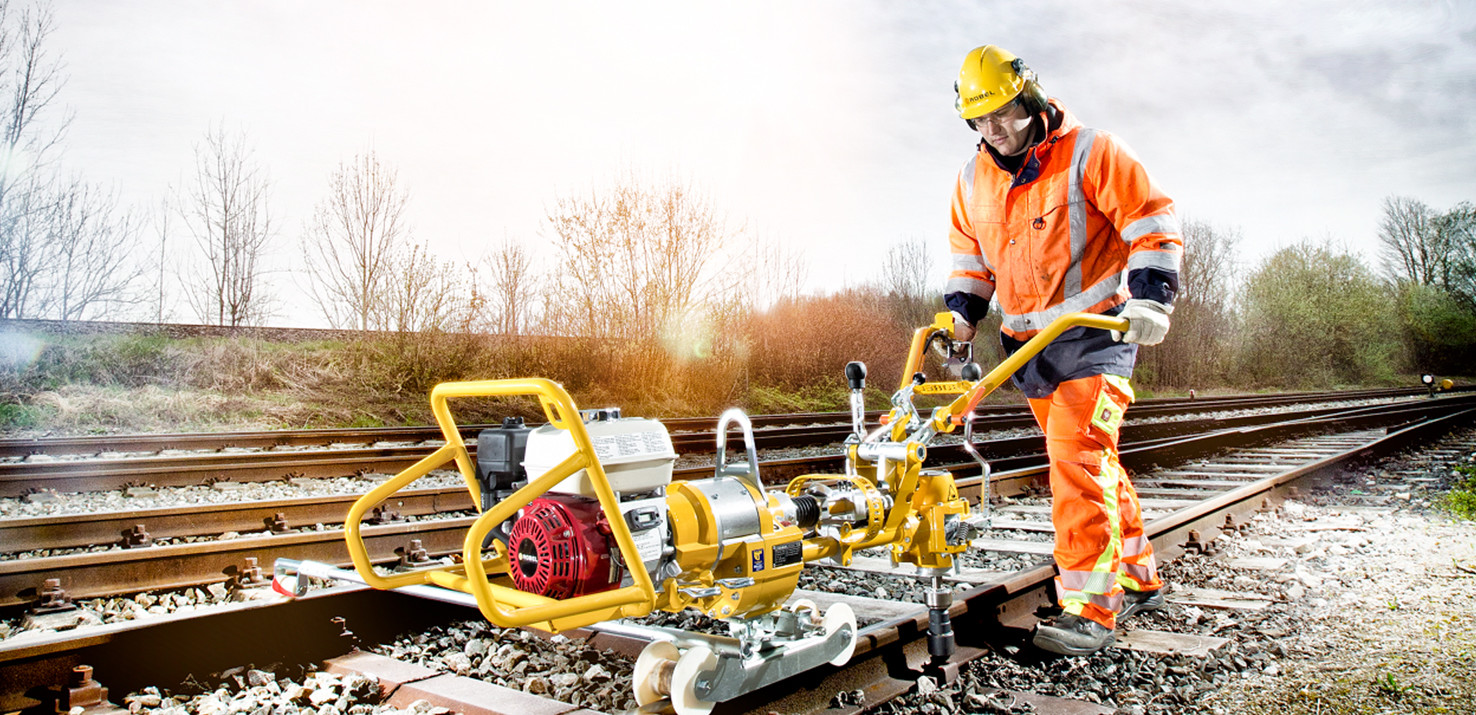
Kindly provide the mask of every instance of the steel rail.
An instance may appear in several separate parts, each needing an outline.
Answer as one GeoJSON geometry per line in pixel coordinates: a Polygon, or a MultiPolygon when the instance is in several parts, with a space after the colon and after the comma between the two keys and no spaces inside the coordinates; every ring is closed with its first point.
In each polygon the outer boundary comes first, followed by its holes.
{"type": "MultiPolygon", "coordinates": [[[[301,533],[249,537],[227,540],[15,560],[0,562],[0,608],[23,606],[35,602],[36,592],[46,579],[59,579],[63,588],[75,598],[115,596],[145,591],[193,587],[220,581],[249,557],[258,558],[258,563],[269,564],[276,558],[291,558],[343,565],[351,564],[341,528],[301,533]]],[[[363,533],[371,555],[376,561],[394,560],[395,550],[405,547],[410,539],[419,539],[426,550],[433,553],[458,552],[474,516],[364,527],[363,533]]]]}
{"type": "MultiPolygon", "coordinates": [[[[321,524],[340,524],[358,494],[143,509],[121,512],[99,512],[0,520],[0,553],[14,553],[46,549],[86,548],[121,543],[133,528],[142,527],[153,540],[220,535],[227,532],[286,532],[321,524]]],[[[414,517],[473,510],[475,506],[465,486],[402,491],[389,506],[398,517],[414,517]]]]}
{"type": "MultiPolygon", "coordinates": [[[[18,497],[37,490],[48,489],[60,492],[105,491],[137,484],[160,486],[184,486],[221,481],[251,482],[272,481],[295,476],[313,477],[344,476],[369,472],[394,473],[416,462],[426,451],[425,445],[409,446],[387,446],[280,453],[272,452],[212,453],[136,458],[42,462],[15,462],[0,464],[0,497],[18,497]]],[[[824,425],[820,426],[765,430],[754,435],[760,450],[838,442],[851,432],[848,425],[824,425]]],[[[1134,421],[1125,430],[1142,438],[1151,433],[1167,434],[1190,427],[1178,427],[1189,420],[1145,424],[1134,421]]],[[[1286,414],[1271,413],[1209,419],[1225,426],[1263,423],[1284,418],[1286,414]]],[[[675,435],[675,447],[682,452],[702,452],[708,435],[675,435]]],[[[1303,411],[1304,416],[1340,411],[1346,407],[1332,407],[1303,411]]],[[[999,444],[1000,454],[1007,456],[1018,452],[999,444]]],[[[1145,415],[1135,409],[1129,413],[1132,420],[1141,420],[1145,415]]],[[[1005,428],[999,421],[987,424],[992,428],[1005,428]]],[[[1033,417],[1018,423],[1033,427],[1033,417]]],[[[1441,399],[1465,399],[1464,395],[1441,399]]]]}
{"type": "MultiPolygon", "coordinates": [[[[122,542],[125,532],[140,526],[154,539],[209,536],[229,531],[245,532],[322,523],[338,523],[354,496],[331,496],[212,505],[0,520],[0,553],[102,546],[122,542]]],[[[1136,454],[1184,438],[1185,434],[1216,431],[1281,421],[1322,418],[1332,415],[1347,418],[1374,410],[1374,415],[1393,408],[1386,406],[1347,408],[1327,408],[1269,415],[1250,415],[1233,418],[1124,425],[1122,436],[1125,463],[1131,467],[1136,454]]],[[[980,450],[991,458],[998,494],[1019,494],[1044,474],[1045,457],[1039,435],[979,442],[980,450]]],[[[402,515],[415,516],[472,509],[470,498],[463,486],[407,492],[392,507],[402,515]]],[[[834,454],[784,459],[766,459],[760,463],[760,472],[769,483],[784,483],[796,476],[834,471],[844,465],[842,454],[834,454]]],[[[968,492],[974,483],[966,477],[979,469],[958,444],[934,446],[930,453],[930,467],[946,469],[962,477],[960,488],[968,492]]],[[[1431,403],[1422,401],[1398,407],[1420,415],[1431,408],[1476,403],[1476,398],[1462,397],[1431,403]]],[[[711,466],[674,469],[675,479],[696,479],[710,476],[711,466]]]]}

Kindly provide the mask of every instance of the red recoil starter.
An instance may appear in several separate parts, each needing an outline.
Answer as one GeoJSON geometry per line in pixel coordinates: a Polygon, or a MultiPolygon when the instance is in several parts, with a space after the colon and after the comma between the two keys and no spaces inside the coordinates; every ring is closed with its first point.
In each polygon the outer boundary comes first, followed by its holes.
{"type": "Polygon", "coordinates": [[[549,493],[534,500],[524,508],[509,533],[512,580],[519,590],[558,599],[610,590],[620,582],[621,570],[612,562],[610,528],[596,499],[571,494],[549,493]]]}

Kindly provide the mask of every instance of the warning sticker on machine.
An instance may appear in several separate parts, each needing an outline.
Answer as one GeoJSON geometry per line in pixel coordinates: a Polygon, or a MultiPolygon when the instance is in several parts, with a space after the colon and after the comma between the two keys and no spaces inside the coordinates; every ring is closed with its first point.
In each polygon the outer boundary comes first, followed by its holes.
{"type": "Polygon", "coordinates": [[[653,528],[632,533],[632,537],[637,550],[643,562],[650,562],[656,560],[662,555],[664,546],[663,529],[657,528],[653,528]]]}
{"type": "Polygon", "coordinates": [[[751,566],[751,572],[757,572],[765,569],[765,555],[764,549],[760,548],[751,552],[751,557],[752,561],[751,566]]]}
{"type": "Polygon", "coordinates": [[[645,432],[592,436],[592,442],[598,457],[602,460],[614,460],[638,457],[665,458],[672,451],[660,432],[649,431],[645,432]]]}

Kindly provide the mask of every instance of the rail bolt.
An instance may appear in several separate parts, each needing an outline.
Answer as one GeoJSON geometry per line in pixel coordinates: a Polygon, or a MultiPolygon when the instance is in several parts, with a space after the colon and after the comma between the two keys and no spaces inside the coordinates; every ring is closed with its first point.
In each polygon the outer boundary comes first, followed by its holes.
{"type": "Polygon", "coordinates": [[[229,587],[238,590],[267,587],[270,581],[265,577],[256,557],[244,557],[242,566],[233,568],[234,573],[230,573],[229,587]]]}
{"type": "Polygon", "coordinates": [[[117,711],[106,700],[108,690],[92,678],[93,668],[87,665],[78,665],[69,673],[66,685],[55,685],[38,692],[33,696],[42,701],[42,706],[25,712],[43,712],[68,713],[74,710],[89,709],[107,706],[108,711],[117,711]]]}
{"type": "Polygon", "coordinates": [[[271,517],[267,517],[263,519],[266,528],[273,534],[281,534],[292,530],[287,521],[285,513],[277,512],[271,517]]]}
{"type": "Polygon", "coordinates": [[[409,570],[421,564],[429,563],[431,560],[428,553],[420,539],[411,539],[408,546],[400,547],[395,550],[399,557],[399,561],[396,570],[409,570]]]}
{"type": "Polygon", "coordinates": [[[365,519],[365,522],[372,525],[381,525],[387,523],[399,522],[403,520],[399,513],[385,506],[381,505],[374,508],[369,517],[365,519]]]}
{"type": "Polygon", "coordinates": [[[73,610],[78,608],[73,602],[72,598],[60,585],[60,579],[44,579],[42,588],[38,592],[38,603],[30,612],[34,614],[42,614],[73,610]]]}
{"type": "Polygon", "coordinates": [[[1207,553],[1207,548],[1205,543],[1200,540],[1200,533],[1196,530],[1190,530],[1187,536],[1187,540],[1183,543],[1182,547],[1185,552],[1192,552],[1202,554],[1207,553]]]}
{"type": "Polygon", "coordinates": [[[130,529],[122,531],[122,547],[126,549],[128,548],[147,547],[154,545],[152,537],[147,531],[143,524],[136,524],[130,529]]]}

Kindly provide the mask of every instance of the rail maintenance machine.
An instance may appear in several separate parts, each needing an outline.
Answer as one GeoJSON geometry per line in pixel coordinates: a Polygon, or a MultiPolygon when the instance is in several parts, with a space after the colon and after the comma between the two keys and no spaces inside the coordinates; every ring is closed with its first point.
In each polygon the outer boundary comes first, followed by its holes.
{"type": "Polygon", "coordinates": [[[850,607],[840,602],[821,613],[812,601],[789,602],[805,564],[819,561],[846,566],[860,550],[889,548],[894,563],[912,564],[932,579],[927,595],[929,652],[940,663],[955,651],[948,611],[953,595],[943,578],[988,519],[961,498],[948,471],[923,469],[929,442],[962,427],[963,448],[983,467],[986,510],[989,468],[972,443],[975,406],[1048,343],[1075,326],[1126,331],[1127,320],[1081,312],[1060,317],[985,376],[971,358],[970,344],[954,342],[951,313],[938,313],[933,324],[916,330],[900,386],[879,426],[867,432],[862,394],[867,370],[858,361],[847,365],[853,433],[845,441],[845,473],[799,476],[782,489],[767,487],[760,478],[751,424],[742,410],[730,409],[718,420],[714,474],[709,478],[672,482],[675,454],[667,429],[655,419],[621,417],[617,410],[579,411],[560,384],[539,378],[442,383],[433,388],[429,400],[447,444],[359,499],[346,516],[346,542],[357,574],[309,562],[279,560],[275,568],[278,590],[304,594],[308,577],[337,578],[475,606],[498,627],[532,627],[551,632],[587,627],[653,639],[634,664],[633,690],[642,707],[668,697],[679,715],[703,715],[721,703],[827,663],[843,666],[853,654],[858,628],[850,607]],[[480,513],[466,534],[461,562],[384,575],[375,571],[359,532],[365,515],[407,485],[454,460],[480,513]],[[549,423],[532,429],[513,419],[479,433],[475,458],[470,454],[447,405],[451,399],[520,395],[538,398],[549,423]],[[690,609],[727,622],[730,637],[615,621],[690,609]],[[919,370],[930,345],[948,357],[963,380],[929,383],[919,370]],[[728,463],[725,453],[727,431],[742,428],[747,463],[728,463]],[[924,417],[914,405],[916,395],[959,395],[924,417]]]}

